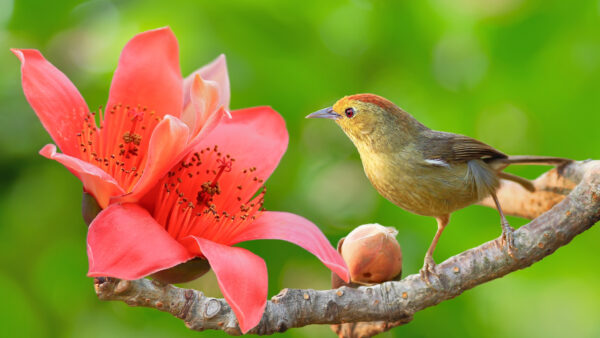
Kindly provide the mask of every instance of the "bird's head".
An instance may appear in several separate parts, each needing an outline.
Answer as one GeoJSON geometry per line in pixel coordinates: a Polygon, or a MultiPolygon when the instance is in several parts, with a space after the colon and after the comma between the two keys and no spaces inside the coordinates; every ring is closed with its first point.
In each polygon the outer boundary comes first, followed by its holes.
{"type": "Polygon", "coordinates": [[[332,107],[325,108],[308,115],[306,118],[324,118],[333,119],[352,140],[356,144],[360,143],[367,140],[371,143],[375,140],[386,135],[410,132],[409,130],[422,125],[407,113],[385,98],[372,94],[357,94],[344,97],[336,102],[332,107]]]}

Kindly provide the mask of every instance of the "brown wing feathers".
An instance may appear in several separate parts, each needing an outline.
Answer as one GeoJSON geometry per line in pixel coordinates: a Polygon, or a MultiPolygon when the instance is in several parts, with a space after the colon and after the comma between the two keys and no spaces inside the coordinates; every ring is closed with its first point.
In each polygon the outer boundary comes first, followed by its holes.
{"type": "Polygon", "coordinates": [[[536,156],[508,156],[503,153],[484,143],[469,137],[461,135],[443,132],[429,130],[423,135],[430,140],[425,148],[421,149],[426,159],[437,159],[442,160],[448,163],[457,162],[466,162],[479,159],[489,164],[497,173],[498,177],[518,183],[526,189],[533,192],[535,188],[530,180],[509,173],[501,172],[505,167],[511,164],[555,165],[559,165],[571,161],[563,158],[536,156]]]}
{"type": "Polygon", "coordinates": [[[443,132],[429,130],[424,133],[424,137],[428,138],[428,142],[419,142],[425,145],[421,150],[426,159],[439,159],[448,163],[457,162],[467,162],[471,160],[478,159],[486,160],[495,159],[508,158],[508,156],[486,144],[469,137],[461,135],[443,132]]]}
{"type": "Polygon", "coordinates": [[[453,158],[448,160],[461,161],[467,161],[475,159],[490,160],[492,159],[507,158],[507,155],[482,142],[462,135],[459,135],[453,139],[453,158]]]}

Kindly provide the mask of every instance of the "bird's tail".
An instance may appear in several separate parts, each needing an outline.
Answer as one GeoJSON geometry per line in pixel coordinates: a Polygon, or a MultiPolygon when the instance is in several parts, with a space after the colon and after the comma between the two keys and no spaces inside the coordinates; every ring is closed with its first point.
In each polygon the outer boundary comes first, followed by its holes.
{"type": "MultiPolygon", "coordinates": [[[[510,156],[507,158],[501,159],[502,167],[504,167],[512,164],[523,165],[548,165],[557,166],[565,164],[571,162],[572,160],[564,158],[553,157],[537,156],[510,156]]],[[[515,175],[500,171],[497,175],[501,178],[512,181],[519,184],[531,192],[535,192],[535,188],[532,182],[529,180],[515,175]]]]}
{"type": "Polygon", "coordinates": [[[507,164],[539,165],[559,165],[573,161],[565,158],[554,157],[538,156],[532,156],[522,155],[520,156],[510,156],[502,161],[507,164]]]}
{"type": "Polygon", "coordinates": [[[520,177],[509,173],[503,172],[499,172],[498,175],[500,178],[512,181],[519,184],[526,189],[531,192],[533,192],[536,190],[535,187],[531,181],[525,178],[520,177]]]}

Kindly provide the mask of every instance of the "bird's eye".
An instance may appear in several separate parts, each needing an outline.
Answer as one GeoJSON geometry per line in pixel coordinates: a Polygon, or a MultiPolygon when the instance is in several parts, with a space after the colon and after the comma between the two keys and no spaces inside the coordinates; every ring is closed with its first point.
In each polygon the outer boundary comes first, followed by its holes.
{"type": "Polygon", "coordinates": [[[354,108],[350,107],[345,109],[345,114],[348,118],[352,118],[355,114],[355,112],[354,108]]]}

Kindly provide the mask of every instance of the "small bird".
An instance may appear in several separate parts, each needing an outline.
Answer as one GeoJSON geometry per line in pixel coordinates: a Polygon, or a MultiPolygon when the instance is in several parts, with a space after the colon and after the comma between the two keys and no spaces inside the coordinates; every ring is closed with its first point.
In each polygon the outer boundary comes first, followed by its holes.
{"type": "Polygon", "coordinates": [[[424,265],[420,272],[422,278],[428,282],[430,274],[436,275],[433,252],[452,212],[478,202],[488,196],[492,197],[500,214],[503,240],[511,256],[514,248],[512,236],[514,230],[509,224],[503,213],[496,194],[501,178],[514,181],[530,191],[536,190],[529,180],[502,171],[510,164],[558,165],[571,161],[563,158],[531,156],[508,156],[492,147],[472,138],[462,135],[432,130],[418,121],[412,116],[385,98],[372,94],[357,94],[342,98],[332,106],[310,114],[305,118],[322,118],[333,119],[342,129],[358,149],[365,173],[374,187],[384,197],[399,207],[416,214],[435,217],[439,226],[424,259],[424,265]]]}

